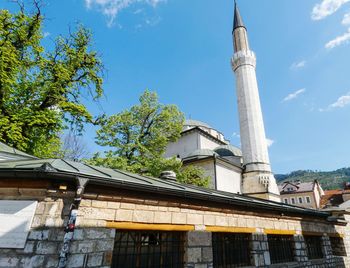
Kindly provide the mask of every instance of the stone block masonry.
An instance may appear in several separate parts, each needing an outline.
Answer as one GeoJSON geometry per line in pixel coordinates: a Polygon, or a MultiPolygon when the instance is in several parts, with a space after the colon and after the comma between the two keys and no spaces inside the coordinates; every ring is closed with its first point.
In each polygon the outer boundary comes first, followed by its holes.
{"type": "Polygon", "coordinates": [[[199,267],[208,268],[212,268],[213,266],[212,238],[211,233],[207,232],[195,231],[191,231],[186,234],[185,245],[185,268],[195,268],[199,267]]]}
{"type": "MultiPolygon", "coordinates": [[[[24,249],[0,249],[0,267],[57,267],[59,256],[59,250],[62,244],[64,233],[63,228],[47,228],[43,229],[37,229],[30,232],[24,249]]],[[[85,228],[83,229],[76,229],[74,233],[74,241],[71,246],[68,260],[67,267],[110,267],[112,259],[112,255],[114,243],[115,229],[99,228],[85,228]]]]}
{"type": "MultiPolygon", "coordinates": [[[[124,229],[137,230],[166,230],[175,227],[185,235],[184,254],[184,268],[213,268],[213,255],[212,232],[251,233],[251,249],[252,264],[257,267],[350,267],[348,257],[333,256],[329,235],[340,234],[344,236],[344,246],[347,252],[350,247],[350,230],[348,226],[331,224],[325,220],[309,217],[304,218],[278,214],[240,210],[236,207],[230,206],[220,206],[210,203],[203,204],[175,199],[166,200],[142,196],[137,197],[124,195],[93,194],[89,193],[85,195],[78,210],[78,216],[68,256],[67,267],[111,267],[115,236],[119,223],[124,229]],[[271,264],[267,238],[267,234],[272,232],[294,234],[294,262],[286,264],[271,264]],[[304,232],[316,232],[322,236],[322,244],[324,259],[309,261],[303,236],[304,232]]],[[[57,267],[60,250],[62,246],[64,233],[64,225],[67,221],[72,195],[68,193],[52,196],[46,192],[46,196],[14,196],[7,199],[19,199],[38,200],[38,204],[24,249],[0,249],[0,267],[57,267]]]]}

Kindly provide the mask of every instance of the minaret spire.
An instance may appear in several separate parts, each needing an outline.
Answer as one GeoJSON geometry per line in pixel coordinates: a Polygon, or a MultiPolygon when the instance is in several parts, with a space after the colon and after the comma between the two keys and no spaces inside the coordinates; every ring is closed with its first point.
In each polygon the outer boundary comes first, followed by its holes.
{"type": "Polygon", "coordinates": [[[237,5],[236,1],[235,0],[234,10],[233,31],[232,31],[234,46],[234,51],[236,52],[241,51],[245,51],[249,50],[249,46],[247,32],[246,28],[244,24],[237,5]]]}
{"type": "Polygon", "coordinates": [[[233,31],[237,28],[242,27],[246,28],[245,27],[239,11],[236,0],[234,3],[234,16],[233,31]]]}
{"type": "Polygon", "coordinates": [[[233,30],[234,54],[232,61],[232,68],[235,73],[236,79],[236,86],[239,114],[241,142],[242,146],[243,162],[244,167],[242,189],[243,194],[271,200],[280,201],[279,192],[275,179],[271,171],[261,107],[260,102],[258,86],[256,76],[256,60],[254,52],[249,48],[247,31],[235,1],[233,30]]]}

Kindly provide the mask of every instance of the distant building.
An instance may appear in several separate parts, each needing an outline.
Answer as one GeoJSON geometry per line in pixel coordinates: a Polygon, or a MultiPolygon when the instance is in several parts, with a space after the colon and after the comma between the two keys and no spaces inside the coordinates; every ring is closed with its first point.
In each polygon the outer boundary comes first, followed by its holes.
{"type": "Polygon", "coordinates": [[[322,196],[321,201],[321,208],[325,209],[329,209],[344,210],[350,209],[350,187],[349,183],[345,183],[344,188],[345,189],[327,190],[326,190],[324,195],[322,196]]]}
{"type": "Polygon", "coordinates": [[[321,203],[321,199],[324,194],[324,192],[321,186],[317,180],[311,182],[289,181],[284,182],[279,185],[279,189],[282,201],[284,203],[298,206],[308,208],[312,208],[317,209],[321,208],[320,203],[321,203]]]}

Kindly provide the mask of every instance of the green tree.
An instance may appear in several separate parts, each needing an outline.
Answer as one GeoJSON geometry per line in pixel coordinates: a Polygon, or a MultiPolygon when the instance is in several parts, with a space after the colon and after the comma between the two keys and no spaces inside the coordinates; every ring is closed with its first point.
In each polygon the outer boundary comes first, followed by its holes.
{"type": "Polygon", "coordinates": [[[130,172],[158,177],[162,171],[171,170],[177,172],[178,181],[189,184],[208,187],[209,183],[209,178],[204,176],[204,171],[196,167],[182,167],[182,162],[176,158],[164,158],[163,155],[169,142],[174,142],[180,137],[184,121],[184,116],[175,105],[164,105],[158,102],[158,97],[156,93],[146,90],[139,98],[139,104],[133,106],[129,109],[101,120],[101,127],[97,132],[96,143],[109,148],[102,157],[98,152],[91,159],[87,161],[90,164],[129,171],[130,172]]]}
{"type": "Polygon", "coordinates": [[[191,165],[189,165],[181,168],[179,173],[177,177],[177,180],[182,183],[191,184],[204,187],[209,187],[210,180],[210,176],[205,176],[204,169],[202,168],[191,165]]]}
{"type": "Polygon", "coordinates": [[[13,14],[6,10],[0,10],[0,140],[16,148],[41,157],[53,157],[59,152],[61,144],[60,137],[63,130],[69,127],[75,130],[78,134],[82,132],[85,123],[93,123],[93,117],[81,101],[82,94],[95,100],[102,96],[102,73],[103,67],[101,61],[96,52],[91,49],[91,32],[82,26],[78,26],[75,32],[70,33],[68,37],[59,36],[55,41],[51,50],[45,50],[42,44],[43,35],[42,26],[44,20],[40,10],[38,2],[34,2],[34,12],[27,13],[22,6],[17,14],[13,14]]]}
{"type": "Polygon", "coordinates": [[[105,151],[105,156],[101,157],[98,153],[88,162],[97,165],[101,165],[113,168],[121,169],[136,173],[155,176],[159,176],[161,172],[168,169],[177,170],[181,167],[181,162],[174,158],[168,159],[162,158],[168,143],[176,141],[180,136],[184,120],[184,116],[175,105],[166,105],[160,104],[156,93],[146,90],[139,98],[140,103],[134,106],[129,109],[101,120],[101,127],[97,132],[96,143],[112,149],[105,151]]]}

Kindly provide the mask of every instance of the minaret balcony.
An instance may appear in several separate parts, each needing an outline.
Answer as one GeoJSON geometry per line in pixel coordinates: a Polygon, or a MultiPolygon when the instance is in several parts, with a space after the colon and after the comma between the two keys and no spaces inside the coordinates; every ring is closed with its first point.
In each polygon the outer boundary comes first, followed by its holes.
{"type": "Polygon", "coordinates": [[[231,60],[232,68],[234,72],[238,67],[245,65],[250,65],[254,67],[255,69],[256,65],[256,57],[254,52],[250,50],[245,50],[243,51],[239,51],[235,53],[234,54],[231,60]]]}

